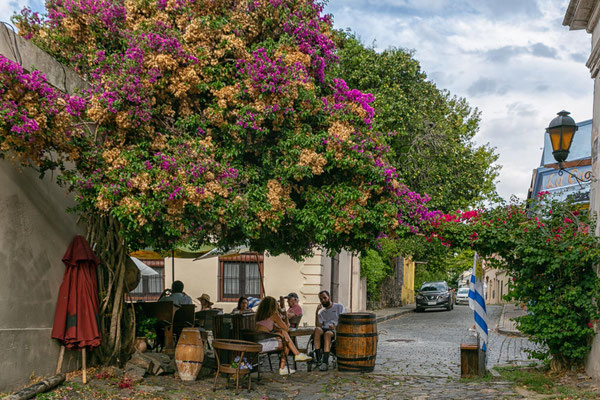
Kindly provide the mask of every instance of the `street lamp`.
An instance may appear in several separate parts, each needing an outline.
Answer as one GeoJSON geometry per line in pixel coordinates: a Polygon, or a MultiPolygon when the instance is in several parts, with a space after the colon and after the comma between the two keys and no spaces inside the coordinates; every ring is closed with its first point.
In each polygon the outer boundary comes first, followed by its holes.
{"type": "Polygon", "coordinates": [[[563,110],[558,113],[558,116],[551,121],[546,131],[549,135],[553,150],[553,155],[558,164],[559,170],[558,175],[562,175],[565,171],[571,176],[576,179],[581,187],[581,182],[589,182],[592,180],[591,171],[586,172],[583,179],[582,179],[564,168],[564,162],[568,156],[575,132],[579,129],[572,117],[569,116],[569,112],[563,110]]]}

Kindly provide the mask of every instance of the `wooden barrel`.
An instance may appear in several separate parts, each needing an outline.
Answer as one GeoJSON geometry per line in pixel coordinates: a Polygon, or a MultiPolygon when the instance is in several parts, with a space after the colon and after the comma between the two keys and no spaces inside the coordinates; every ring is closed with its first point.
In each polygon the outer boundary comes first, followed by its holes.
{"type": "Polygon", "coordinates": [[[336,333],[336,350],[338,366],[338,370],[342,371],[369,372],[373,371],[375,364],[378,338],[376,320],[376,315],[372,313],[345,313],[340,315],[336,333]]]}
{"type": "Polygon", "coordinates": [[[186,381],[192,381],[196,379],[200,371],[204,357],[204,349],[200,330],[197,328],[184,328],[181,333],[175,351],[175,360],[177,369],[181,380],[186,381]]]}

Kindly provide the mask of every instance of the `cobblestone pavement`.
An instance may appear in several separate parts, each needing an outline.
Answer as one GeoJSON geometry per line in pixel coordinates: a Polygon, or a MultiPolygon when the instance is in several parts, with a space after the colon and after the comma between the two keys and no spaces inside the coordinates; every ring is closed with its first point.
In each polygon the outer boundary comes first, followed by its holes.
{"type": "MultiPolygon", "coordinates": [[[[141,382],[132,384],[120,376],[90,373],[91,379],[88,385],[81,385],[79,377],[73,377],[59,388],[44,395],[43,399],[79,400],[122,399],[138,400],[236,399],[284,399],[307,400],[330,399],[410,399],[425,400],[462,399],[532,399],[531,393],[517,392],[510,383],[500,381],[496,379],[485,381],[465,381],[459,379],[459,346],[462,340],[469,335],[468,329],[473,323],[472,311],[466,306],[460,306],[451,311],[429,311],[422,313],[412,313],[378,324],[380,336],[375,372],[368,374],[341,373],[336,371],[325,373],[315,371],[306,373],[306,364],[299,364],[298,373],[288,377],[266,372],[269,363],[264,363],[261,369],[264,373],[261,382],[257,384],[254,373],[253,391],[243,390],[235,396],[233,380],[227,384],[226,378],[219,378],[216,392],[212,391],[214,373],[203,369],[206,373],[195,382],[183,382],[175,375],[147,377],[141,382]]],[[[490,332],[488,367],[510,361],[528,362],[524,349],[533,345],[524,338],[505,336],[490,332]]],[[[491,330],[496,325],[501,313],[502,307],[490,306],[488,310],[491,330]]]]}
{"type": "Polygon", "coordinates": [[[530,396],[518,394],[509,383],[492,381],[482,382],[464,381],[448,378],[341,373],[332,371],[328,373],[312,372],[300,372],[288,377],[282,377],[272,374],[266,374],[258,385],[254,383],[252,391],[242,390],[237,396],[234,391],[234,385],[231,380],[227,388],[225,378],[219,378],[216,392],[212,391],[213,378],[205,377],[193,382],[183,382],[175,376],[148,377],[142,382],[131,386],[125,385],[117,378],[92,378],[86,386],[76,381],[69,381],[52,392],[43,395],[44,400],[104,400],[108,399],[137,400],[175,400],[208,399],[220,400],[231,399],[264,400],[280,400],[287,399],[302,400],[341,399],[345,400],[374,399],[404,399],[427,400],[459,399],[464,400],[509,399],[530,399],[530,396]]]}
{"type": "MultiPolygon", "coordinates": [[[[468,329],[473,326],[473,311],[467,306],[455,306],[453,311],[430,310],[420,313],[411,313],[398,318],[378,324],[379,339],[376,368],[376,372],[403,375],[415,375],[449,377],[460,377],[460,344],[472,334],[468,329]]],[[[488,346],[488,368],[498,364],[513,363],[527,364],[531,362],[525,349],[534,348],[533,344],[524,337],[503,336],[494,332],[502,311],[502,306],[488,306],[489,341],[488,346]]]]}

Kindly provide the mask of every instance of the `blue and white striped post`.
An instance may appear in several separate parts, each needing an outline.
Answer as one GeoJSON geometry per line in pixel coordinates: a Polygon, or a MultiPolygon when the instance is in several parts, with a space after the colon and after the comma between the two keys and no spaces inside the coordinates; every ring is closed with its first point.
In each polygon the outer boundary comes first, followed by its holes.
{"type": "Polygon", "coordinates": [[[474,256],[472,273],[469,286],[469,306],[474,312],[474,317],[476,330],[482,343],[481,348],[485,352],[488,339],[488,333],[487,316],[484,293],[483,272],[482,261],[476,252],[474,256]]]}

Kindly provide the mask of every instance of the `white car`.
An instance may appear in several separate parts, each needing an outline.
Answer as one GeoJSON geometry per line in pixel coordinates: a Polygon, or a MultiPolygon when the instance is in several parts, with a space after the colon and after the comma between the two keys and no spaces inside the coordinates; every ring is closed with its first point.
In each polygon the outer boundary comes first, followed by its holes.
{"type": "Polygon", "coordinates": [[[456,295],[455,304],[469,304],[469,297],[468,299],[469,288],[467,287],[461,287],[463,288],[459,288],[456,295]]]}

